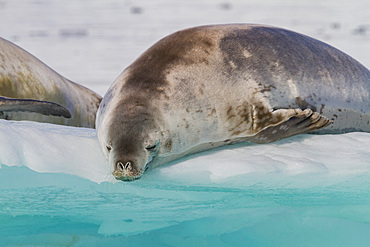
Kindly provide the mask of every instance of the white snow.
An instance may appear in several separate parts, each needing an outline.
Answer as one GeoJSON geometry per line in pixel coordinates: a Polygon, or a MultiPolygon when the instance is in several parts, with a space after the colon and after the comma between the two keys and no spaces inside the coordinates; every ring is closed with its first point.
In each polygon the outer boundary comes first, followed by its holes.
{"type": "Polygon", "coordinates": [[[97,182],[109,180],[109,168],[99,148],[96,136],[96,131],[93,129],[72,127],[25,121],[19,122],[0,120],[0,164],[11,166],[25,166],[35,171],[41,172],[62,173],[76,175],[97,182]]]}
{"type": "MultiPolygon", "coordinates": [[[[264,174],[284,174],[288,176],[307,174],[354,175],[352,174],[370,173],[370,133],[349,133],[340,135],[301,135],[269,144],[260,145],[256,144],[242,144],[223,147],[218,149],[191,155],[154,170],[146,175],[149,180],[153,176],[159,176],[166,180],[175,180],[200,183],[224,183],[229,178],[258,173],[260,178],[264,174]]],[[[11,166],[25,166],[37,172],[60,173],[75,175],[99,183],[106,181],[114,182],[107,162],[99,148],[95,129],[79,128],[32,122],[15,122],[0,120],[0,164],[11,166]]],[[[239,184],[249,183],[242,180],[239,184]]]]}

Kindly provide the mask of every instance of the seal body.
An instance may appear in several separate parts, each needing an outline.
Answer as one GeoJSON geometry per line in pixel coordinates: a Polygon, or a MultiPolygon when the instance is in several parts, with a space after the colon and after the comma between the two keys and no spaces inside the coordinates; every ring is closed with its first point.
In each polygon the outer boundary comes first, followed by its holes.
{"type": "Polygon", "coordinates": [[[346,54],[318,40],[290,31],[274,27],[241,24],[235,25],[203,26],[180,31],[164,38],[147,50],[117,78],[104,97],[97,114],[97,134],[103,150],[107,156],[117,179],[128,180],[139,178],[148,167],[154,167],[187,154],[227,144],[243,141],[259,143],[267,143],[297,134],[315,131],[319,133],[342,133],[352,131],[370,131],[370,71],[346,54]]]}
{"type": "Polygon", "coordinates": [[[0,118],[11,120],[27,120],[67,125],[94,128],[95,124],[95,117],[101,98],[98,94],[61,76],[39,60],[21,48],[6,40],[0,38],[0,118]]]}

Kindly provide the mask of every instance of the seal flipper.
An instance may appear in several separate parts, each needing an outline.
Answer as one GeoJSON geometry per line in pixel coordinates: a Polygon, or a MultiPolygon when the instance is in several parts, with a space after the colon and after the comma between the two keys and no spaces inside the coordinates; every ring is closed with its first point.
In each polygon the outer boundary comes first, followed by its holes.
{"type": "Polygon", "coordinates": [[[66,118],[71,118],[71,114],[68,109],[58,104],[52,102],[35,100],[31,99],[18,99],[14,98],[0,97],[0,112],[33,112],[41,114],[46,115],[58,116],[66,118]]]}
{"type": "Polygon", "coordinates": [[[300,112],[295,116],[293,116],[284,122],[274,126],[270,126],[264,129],[255,135],[250,137],[246,137],[245,141],[256,143],[267,143],[272,142],[295,135],[300,134],[306,133],[320,129],[325,127],[332,123],[332,121],[316,112],[313,112],[310,108],[300,112]]]}

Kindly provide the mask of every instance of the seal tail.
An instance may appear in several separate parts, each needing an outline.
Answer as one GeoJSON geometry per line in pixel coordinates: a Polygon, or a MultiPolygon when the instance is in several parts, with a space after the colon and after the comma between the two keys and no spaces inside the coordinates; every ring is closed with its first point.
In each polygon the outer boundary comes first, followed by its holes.
{"type": "Polygon", "coordinates": [[[33,112],[38,113],[43,115],[47,115],[58,116],[66,118],[71,118],[71,114],[69,110],[62,106],[58,104],[52,102],[35,100],[31,99],[20,99],[14,98],[0,97],[0,112],[33,112]]]}

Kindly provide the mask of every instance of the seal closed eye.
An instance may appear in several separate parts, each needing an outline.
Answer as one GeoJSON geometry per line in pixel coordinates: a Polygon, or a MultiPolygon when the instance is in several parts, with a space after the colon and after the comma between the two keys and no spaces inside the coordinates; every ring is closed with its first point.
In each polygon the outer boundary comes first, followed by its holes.
{"type": "Polygon", "coordinates": [[[329,45],[304,35],[280,28],[258,25],[227,25],[203,26],[180,31],[165,37],[147,50],[122,73],[111,86],[104,97],[98,111],[96,126],[99,141],[109,160],[110,165],[116,178],[128,181],[140,178],[147,169],[155,167],[188,154],[233,143],[245,141],[257,143],[267,143],[298,134],[311,132],[322,133],[342,133],[350,131],[363,131],[370,132],[370,72],[354,59],[329,45]],[[110,147],[107,153],[106,147],[110,147]]]}

